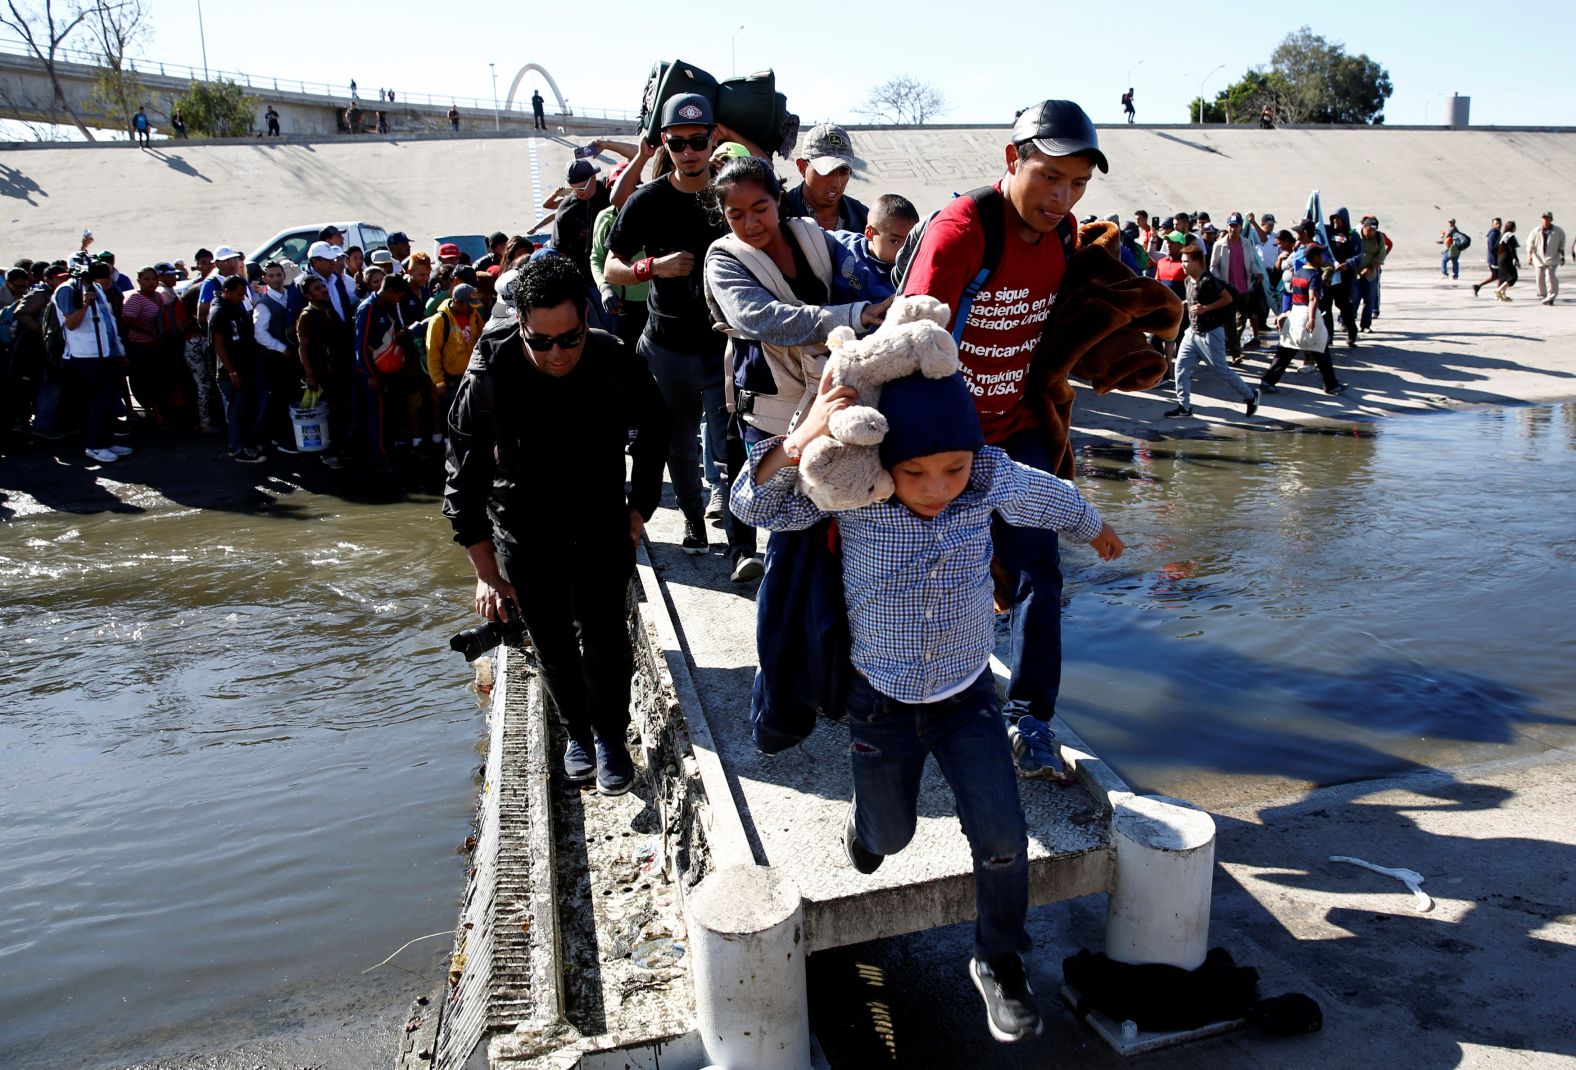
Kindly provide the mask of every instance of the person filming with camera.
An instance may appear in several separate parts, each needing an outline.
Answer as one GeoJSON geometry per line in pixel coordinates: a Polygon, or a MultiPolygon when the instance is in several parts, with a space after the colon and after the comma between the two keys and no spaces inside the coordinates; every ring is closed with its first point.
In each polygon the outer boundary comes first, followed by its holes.
{"type": "MultiPolygon", "coordinates": [[[[131,448],[114,444],[112,434],[117,405],[122,394],[127,359],[117,328],[114,312],[105,292],[113,274],[108,262],[95,261],[72,269],[71,277],[54,291],[52,299],[62,326],[63,360],[79,387],[88,407],[86,457],[103,464],[112,463],[132,453],[131,448]]],[[[84,238],[85,249],[90,238],[84,238]]]]}
{"type": "MultiPolygon", "coordinates": [[[[571,784],[595,781],[601,794],[621,795],[633,785],[634,767],[625,742],[634,662],[625,608],[637,543],[658,503],[671,432],[668,410],[643,356],[614,335],[586,327],[586,279],[570,259],[552,254],[525,265],[513,287],[517,318],[499,321],[483,334],[455,393],[449,415],[444,511],[477,576],[475,607],[489,621],[522,621],[537,655],[544,684],[568,737],[562,768],[571,784]],[[632,462],[626,492],[625,444],[632,462]]],[[[484,647],[461,634],[454,648],[477,653],[484,647]]]]}

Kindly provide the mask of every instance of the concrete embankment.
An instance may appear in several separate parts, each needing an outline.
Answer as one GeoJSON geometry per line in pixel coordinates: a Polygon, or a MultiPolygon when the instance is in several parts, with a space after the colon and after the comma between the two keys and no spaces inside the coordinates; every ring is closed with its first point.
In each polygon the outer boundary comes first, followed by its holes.
{"type": "MultiPolygon", "coordinates": [[[[20,146],[0,149],[0,194],[9,203],[6,258],[70,253],[83,227],[91,227],[124,268],[227,242],[244,249],[287,227],[330,219],[363,219],[409,232],[421,244],[435,234],[523,230],[539,216],[534,205],[558,183],[575,145],[591,136],[367,138],[291,142],[162,142],[149,153],[128,145],[63,148],[20,146]]],[[[1437,263],[1436,237],[1446,217],[1453,216],[1476,239],[1467,259],[1480,264],[1489,216],[1513,217],[1526,232],[1548,208],[1560,219],[1576,218],[1565,177],[1576,167],[1576,130],[1466,130],[1359,128],[1124,127],[1107,127],[1099,134],[1113,170],[1096,177],[1078,212],[1100,214],[1207,209],[1220,221],[1228,210],[1272,211],[1284,225],[1301,212],[1311,188],[1323,190],[1325,207],[1375,213],[1396,244],[1396,265],[1437,263]]],[[[1004,160],[1002,127],[853,130],[861,166],[849,192],[867,201],[887,191],[907,195],[924,211],[939,207],[950,195],[997,178],[1004,160]]],[[[778,160],[779,173],[792,175],[792,163],[778,160]]]]}

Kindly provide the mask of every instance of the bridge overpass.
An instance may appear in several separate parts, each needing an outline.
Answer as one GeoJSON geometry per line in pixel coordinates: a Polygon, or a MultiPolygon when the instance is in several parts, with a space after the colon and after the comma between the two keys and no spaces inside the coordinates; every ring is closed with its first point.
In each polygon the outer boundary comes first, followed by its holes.
{"type": "MultiPolygon", "coordinates": [[[[550,130],[574,134],[634,129],[636,111],[611,108],[572,109],[547,71],[538,64],[526,64],[513,78],[507,95],[501,100],[397,92],[393,102],[375,100],[376,87],[358,87],[360,99],[353,101],[346,86],[227,71],[207,71],[182,64],[128,58],[127,67],[146,88],[145,102],[156,134],[170,134],[169,113],[193,81],[231,80],[258,99],[255,129],[260,134],[265,129],[263,114],[270,104],[280,113],[282,133],[288,137],[321,137],[354,132],[369,133],[376,131],[378,110],[384,110],[391,136],[450,132],[447,114],[452,105],[461,112],[461,132],[525,133],[535,127],[528,98],[514,99],[527,72],[539,72],[550,87],[545,117],[550,130]]],[[[44,65],[17,43],[0,41],[0,117],[40,123],[70,123],[57,104],[44,65]]],[[[89,99],[96,81],[104,69],[96,55],[61,49],[55,70],[69,105],[89,127],[121,131],[129,130],[130,116],[107,115],[89,99]]]]}

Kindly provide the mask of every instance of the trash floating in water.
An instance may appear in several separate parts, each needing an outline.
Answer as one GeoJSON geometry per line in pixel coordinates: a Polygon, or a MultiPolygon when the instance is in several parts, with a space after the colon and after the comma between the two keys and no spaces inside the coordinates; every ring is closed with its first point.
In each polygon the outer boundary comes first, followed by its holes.
{"type": "Polygon", "coordinates": [[[1412,869],[1384,867],[1351,856],[1331,855],[1328,859],[1333,862],[1352,864],[1380,874],[1390,876],[1403,882],[1413,894],[1419,912],[1430,912],[1434,907],[1434,903],[1430,896],[1422,891],[1420,885],[1425,881],[1423,875],[1412,869]]]}

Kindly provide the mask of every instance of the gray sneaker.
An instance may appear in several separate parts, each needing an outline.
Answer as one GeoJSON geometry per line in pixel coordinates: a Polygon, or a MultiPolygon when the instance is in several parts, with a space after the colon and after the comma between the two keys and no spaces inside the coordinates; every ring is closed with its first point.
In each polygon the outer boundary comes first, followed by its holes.
{"type": "Polygon", "coordinates": [[[720,483],[711,488],[705,512],[706,519],[720,521],[724,517],[728,507],[728,488],[720,483]]]}
{"type": "Polygon", "coordinates": [[[970,959],[970,975],[986,1004],[988,1030],[998,1041],[1010,1043],[1041,1034],[1043,1026],[1020,956],[1013,954],[986,962],[977,958],[970,959]]]}

